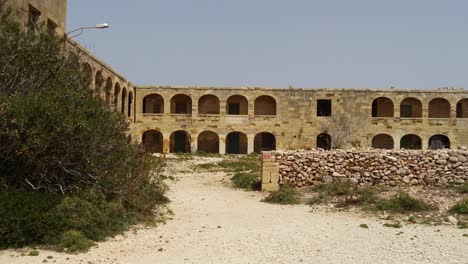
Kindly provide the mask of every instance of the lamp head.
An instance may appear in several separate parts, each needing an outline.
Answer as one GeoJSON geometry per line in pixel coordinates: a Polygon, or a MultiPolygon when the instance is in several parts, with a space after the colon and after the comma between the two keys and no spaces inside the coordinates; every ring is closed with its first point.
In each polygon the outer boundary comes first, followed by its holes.
{"type": "Polygon", "coordinates": [[[105,23],[101,23],[103,24],[97,24],[95,27],[98,29],[102,29],[109,28],[109,24],[105,23]]]}

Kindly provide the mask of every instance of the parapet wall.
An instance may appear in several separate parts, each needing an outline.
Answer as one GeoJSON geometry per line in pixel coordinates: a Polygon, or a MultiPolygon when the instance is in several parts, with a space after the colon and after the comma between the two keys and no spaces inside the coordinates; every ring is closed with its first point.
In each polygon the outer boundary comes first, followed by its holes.
{"type": "Polygon", "coordinates": [[[424,185],[441,186],[451,183],[461,183],[468,182],[468,148],[456,150],[433,150],[429,151],[413,150],[337,150],[325,151],[321,150],[277,152],[263,152],[263,160],[262,183],[264,190],[273,190],[284,184],[296,187],[302,187],[314,185],[324,182],[331,182],[346,179],[356,184],[365,185],[385,185],[389,186],[408,185],[424,185]]]}

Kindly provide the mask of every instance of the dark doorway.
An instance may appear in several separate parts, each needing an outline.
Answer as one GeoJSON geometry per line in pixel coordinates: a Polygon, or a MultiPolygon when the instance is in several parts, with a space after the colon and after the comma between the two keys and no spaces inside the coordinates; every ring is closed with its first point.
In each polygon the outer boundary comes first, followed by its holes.
{"type": "Polygon", "coordinates": [[[215,132],[209,131],[204,131],[198,135],[198,140],[197,145],[198,143],[198,150],[199,152],[210,153],[219,153],[219,137],[215,132]]]}
{"type": "Polygon", "coordinates": [[[146,131],[143,135],[142,142],[143,140],[143,145],[146,151],[152,153],[163,153],[163,138],[162,134],[158,131],[152,130],[148,131],[146,131]]]}
{"type": "Polygon", "coordinates": [[[429,149],[450,149],[450,141],[448,137],[444,135],[433,135],[429,140],[429,149]]]}
{"type": "Polygon", "coordinates": [[[183,131],[177,131],[173,133],[172,132],[170,139],[170,143],[171,153],[190,153],[191,150],[190,145],[190,138],[187,132],[183,131]]]}
{"type": "Polygon", "coordinates": [[[321,100],[317,100],[317,116],[331,116],[332,114],[332,101],[327,99],[328,100],[319,99],[321,100]]]}
{"type": "Polygon", "coordinates": [[[247,138],[245,134],[238,132],[233,132],[229,134],[228,133],[226,140],[226,152],[229,154],[247,154],[247,138]]]}
{"type": "Polygon", "coordinates": [[[416,135],[410,134],[411,135],[406,135],[401,138],[400,144],[400,148],[403,149],[422,149],[422,142],[420,137],[416,135]]]}
{"type": "Polygon", "coordinates": [[[228,105],[228,114],[231,115],[240,115],[240,104],[238,103],[231,103],[229,104],[228,105]]]}
{"type": "Polygon", "coordinates": [[[326,150],[330,150],[331,148],[331,137],[329,134],[325,133],[322,133],[317,136],[317,148],[320,148],[326,150]]]}
{"type": "Polygon", "coordinates": [[[267,151],[276,150],[276,140],[275,136],[271,133],[263,132],[256,135],[254,141],[254,152],[259,153],[263,151],[267,151]]]}

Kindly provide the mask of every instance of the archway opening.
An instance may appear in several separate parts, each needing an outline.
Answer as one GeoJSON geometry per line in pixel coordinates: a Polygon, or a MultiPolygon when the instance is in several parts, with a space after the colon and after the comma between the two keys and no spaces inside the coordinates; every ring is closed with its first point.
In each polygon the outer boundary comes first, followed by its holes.
{"type": "Polygon", "coordinates": [[[226,140],[226,152],[229,154],[247,154],[247,137],[244,133],[238,132],[232,132],[227,135],[226,140]]]}
{"type": "Polygon", "coordinates": [[[172,133],[170,137],[170,152],[173,153],[190,153],[191,151],[191,146],[190,148],[191,140],[189,134],[185,131],[180,130],[172,133]]]}
{"type": "Polygon", "coordinates": [[[198,102],[198,112],[203,115],[210,114],[216,115],[220,114],[220,103],[219,98],[213,95],[205,95],[201,97],[200,98],[198,102]]]}
{"type": "Polygon", "coordinates": [[[82,66],[82,70],[84,74],[85,81],[84,81],[87,86],[87,87],[92,89],[93,77],[93,72],[92,68],[89,63],[84,63],[82,66]]]}
{"type": "Polygon", "coordinates": [[[143,145],[146,151],[152,153],[163,153],[163,136],[159,131],[153,130],[149,130],[144,133],[142,139],[143,145]]]}
{"type": "Polygon", "coordinates": [[[326,150],[330,150],[331,148],[331,144],[332,140],[330,135],[326,133],[322,133],[317,136],[317,148],[320,148],[326,150]]]}
{"type": "Polygon", "coordinates": [[[164,112],[164,100],[162,96],[158,94],[152,94],[145,96],[143,100],[143,113],[148,113],[163,114],[164,112]]]}
{"type": "Polygon", "coordinates": [[[415,98],[406,98],[401,102],[400,107],[400,117],[405,118],[422,118],[422,102],[415,98]]]}
{"type": "Polygon", "coordinates": [[[394,141],[392,137],[392,136],[385,134],[378,134],[380,135],[376,135],[372,140],[372,147],[378,149],[393,149],[394,147],[394,141]]]}
{"type": "Polygon", "coordinates": [[[122,91],[121,102],[121,111],[125,116],[126,111],[126,107],[127,95],[127,91],[125,87],[124,87],[122,91]]]}
{"type": "Polygon", "coordinates": [[[198,149],[199,152],[210,153],[219,153],[219,136],[215,132],[209,131],[204,131],[198,135],[197,143],[198,149]]]}
{"type": "Polygon", "coordinates": [[[456,106],[457,115],[456,113],[457,118],[468,118],[468,98],[467,98],[460,100],[457,104],[457,108],[456,106]]]}
{"type": "Polygon", "coordinates": [[[133,100],[133,93],[131,92],[129,92],[128,99],[128,116],[130,119],[132,114],[133,100]]]}
{"type": "Polygon", "coordinates": [[[101,97],[101,92],[103,88],[104,84],[104,80],[105,81],[101,71],[99,71],[96,73],[95,80],[95,94],[97,97],[101,97]]]}
{"type": "Polygon", "coordinates": [[[114,95],[113,106],[116,110],[117,109],[119,105],[120,89],[121,91],[120,85],[119,83],[116,83],[114,89],[114,95]]]}
{"type": "Polygon", "coordinates": [[[187,115],[192,113],[192,102],[191,98],[187,95],[183,94],[179,94],[174,96],[171,98],[171,114],[187,114],[187,115]]]}
{"type": "Polygon", "coordinates": [[[112,85],[112,80],[109,76],[106,80],[105,89],[105,101],[107,105],[110,105],[111,99],[111,95],[113,84],[112,85]]]}
{"type": "Polygon", "coordinates": [[[274,98],[270,96],[262,95],[264,96],[260,96],[255,100],[254,105],[254,115],[276,115],[276,102],[274,98]]]}
{"type": "Polygon", "coordinates": [[[246,97],[239,95],[233,95],[228,98],[226,104],[226,111],[227,115],[248,115],[248,102],[246,98],[246,97]]]}
{"type": "Polygon", "coordinates": [[[450,104],[448,100],[441,98],[435,98],[429,102],[429,118],[450,118],[450,104]]]}
{"type": "Polygon", "coordinates": [[[450,149],[450,140],[447,136],[438,134],[440,135],[435,135],[430,138],[428,143],[429,149],[450,149]]]}
{"type": "Polygon", "coordinates": [[[392,100],[386,97],[379,97],[374,100],[372,104],[372,117],[394,117],[394,105],[392,100]]]}
{"type": "Polygon", "coordinates": [[[274,134],[266,132],[262,132],[257,134],[254,139],[254,152],[259,153],[263,151],[269,151],[276,150],[276,138],[274,134]]]}
{"type": "Polygon", "coordinates": [[[422,141],[420,137],[416,135],[412,134],[410,134],[402,137],[400,143],[400,148],[403,149],[422,149],[422,141]]]}

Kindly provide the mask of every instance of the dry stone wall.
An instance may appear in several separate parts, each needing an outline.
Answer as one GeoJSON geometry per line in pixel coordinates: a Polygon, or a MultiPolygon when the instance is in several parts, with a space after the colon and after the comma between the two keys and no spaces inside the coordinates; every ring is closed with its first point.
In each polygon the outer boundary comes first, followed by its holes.
{"type": "Polygon", "coordinates": [[[279,165],[279,183],[299,187],[314,185],[324,182],[331,182],[345,179],[359,185],[386,185],[390,186],[405,185],[424,185],[441,186],[451,183],[463,183],[468,181],[468,148],[456,150],[430,150],[426,151],[416,150],[338,150],[326,151],[322,150],[304,151],[276,152],[271,153],[273,161],[279,165]]]}

